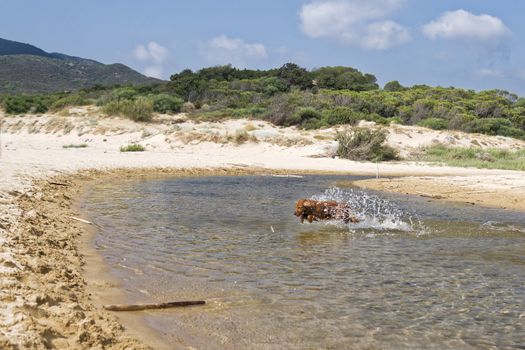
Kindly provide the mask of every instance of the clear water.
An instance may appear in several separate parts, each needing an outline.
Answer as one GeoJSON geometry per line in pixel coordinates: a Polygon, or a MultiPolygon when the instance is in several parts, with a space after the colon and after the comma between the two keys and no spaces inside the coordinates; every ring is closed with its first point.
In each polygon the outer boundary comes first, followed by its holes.
{"type": "Polygon", "coordinates": [[[352,179],[348,177],[309,176],[299,178],[260,177],[206,177],[122,182],[97,185],[91,191],[83,207],[100,229],[95,244],[125,288],[130,302],[168,301],[190,299],[206,299],[206,307],[148,312],[144,313],[147,322],[167,339],[201,349],[525,349],[525,214],[440,203],[418,198],[335,188],[339,181],[352,179]],[[301,225],[293,214],[295,200],[306,197],[348,201],[363,221],[357,225],[334,222],[301,225]]]}

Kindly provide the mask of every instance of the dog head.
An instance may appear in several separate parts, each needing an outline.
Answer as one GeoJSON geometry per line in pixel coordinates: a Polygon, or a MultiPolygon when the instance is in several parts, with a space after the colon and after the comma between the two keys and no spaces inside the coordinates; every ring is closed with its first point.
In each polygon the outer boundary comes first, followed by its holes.
{"type": "Polygon", "coordinates": [[[310,222],[312,222],[313,218],[312,214],[313,208],[316,204],[312,201],[307,199],[301,199],[296,202],[296,203],[294,215],[301,218],[301,223],[303,223],[305,219],[309,221],[310,222]]]}

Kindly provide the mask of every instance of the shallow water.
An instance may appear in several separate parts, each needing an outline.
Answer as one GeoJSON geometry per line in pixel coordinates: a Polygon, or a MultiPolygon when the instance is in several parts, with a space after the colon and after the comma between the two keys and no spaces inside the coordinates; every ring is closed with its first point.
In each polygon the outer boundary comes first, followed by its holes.
{"type": "Polygon", "coordinates": [[[206,299],[209,305],[203,307],[145,313],[147,322],[169,339],[200,349],[248,348],[256,349],[525,349],[525,215],[506,211],[432,202],[414,197],[334,189],[338,182],[351,177],[307,176],[299,178],[260,177],[204,177],[122,182],[97,185],[90,192],[83,207],[100,229],[94,244],[110,266],[112,273],[122,281],[130,302],[168,301],[190,299],[206,299]],[[293,213],[295,200],[305,197],[349,201],[363,221],[358,227],[335,222],[301,225],[293,213]]]}

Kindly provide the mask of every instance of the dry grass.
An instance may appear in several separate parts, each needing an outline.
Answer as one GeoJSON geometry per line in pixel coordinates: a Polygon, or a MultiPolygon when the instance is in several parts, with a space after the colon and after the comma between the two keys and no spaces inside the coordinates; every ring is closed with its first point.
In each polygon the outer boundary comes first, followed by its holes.
{"type": "Polygon", "coordinates": [[[225,144],[232,143],[238,145],[250,142],[258,143],[258,139],[244,130],[240,129],[233,134],[228,133],[212,132],[175,132],[176,139],[184,144],[200,144],[198,143],[208,142],[220,144],[225,144]]]}
{"type": "Polygon", "coordinates": [[[258,129],[256,126],[251,123],[247,123],[244,129],[245,129],[246,132],[249,132],[254,131],[258,129]]]}

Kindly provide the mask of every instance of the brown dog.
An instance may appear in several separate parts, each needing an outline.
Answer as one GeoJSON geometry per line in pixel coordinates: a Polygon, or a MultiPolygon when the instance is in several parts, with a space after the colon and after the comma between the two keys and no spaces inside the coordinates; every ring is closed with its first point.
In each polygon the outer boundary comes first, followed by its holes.
{"type": "Polygon", "coordinates": [[[359,221],[356,217],[352,216],[351,217],[350,208],[347,204],[334,201],[318,201],[307,199],[301,199],[297,201],[294,215],[301,218],[301,223],[303,223],[305,219],[310,223],[314,221],[336,219],[340,219],[347,223],[351,222],[354,223],[358,223],[359,221]]]}

